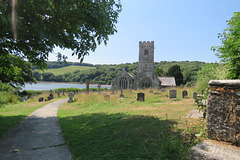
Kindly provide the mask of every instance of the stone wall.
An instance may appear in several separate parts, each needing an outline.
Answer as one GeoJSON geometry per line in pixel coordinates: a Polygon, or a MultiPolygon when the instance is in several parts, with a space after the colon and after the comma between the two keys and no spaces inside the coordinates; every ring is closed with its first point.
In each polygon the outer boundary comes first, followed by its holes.
{"type": "Polygon", "coordinates": [[[223,141],[230,142],[238,146],[240,146],[240,91],[240,80],[211,80],[209,83],[209,92],[207,112],[207,132],[210,139],[223,141]]]}

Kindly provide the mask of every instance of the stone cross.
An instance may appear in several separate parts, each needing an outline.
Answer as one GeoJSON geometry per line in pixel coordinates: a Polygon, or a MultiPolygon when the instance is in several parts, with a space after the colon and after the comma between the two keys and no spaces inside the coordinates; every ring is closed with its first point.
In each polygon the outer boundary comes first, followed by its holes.
{"type": "Polygon", "coordinates": [[[100,94],[100,90],[101,86],[99,83],[98,86],[97,85],[99,92],[100,94]]]}
{"type": "Polygon", "coordinates": [[[68,103],[72,103],[73,101],[74,93],[71,91],[68,95],[69,98],[68,103]]]}
{"type": "Polygon", "coordinates": [[[85,84],[86,82],[86,92],[88,95],[89,91],[89,87],[90,81],[88,80],[86,80],[85,84]]]}

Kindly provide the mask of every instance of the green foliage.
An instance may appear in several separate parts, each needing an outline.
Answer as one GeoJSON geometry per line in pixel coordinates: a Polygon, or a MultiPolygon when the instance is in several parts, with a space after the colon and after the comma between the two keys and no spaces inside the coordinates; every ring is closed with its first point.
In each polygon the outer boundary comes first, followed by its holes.
{"type": "Polygon", "coordinates": [[[202,67],[202,69],[198,71],[197,76],[196,90],[199,92],[203,91],[201,90],[206,90],[208,87],[208,82],[211,80],[216,80],[227,79],[228,77],[229,70],[227,66],[223,64],[214,63],[212,64],[206,64],[206,65],[202,67]]]}
{"type": "Polygon", "coordinates": [[[155,69],[155,75],[158,76],[165,76],[166,74],[162,68],[158,67],[155,69]]]}
{"type": "Polygon", "coordinates": [[[171,77],[175,77],[176,84],[177,86],[183,84],[183,75],[181,71],[181,69],[179,65],[174,65],[172,66],[168,69],[167,76],[171,77]]]}
{"type": "MultiPolygon", "coordinates": [[[[121,5],[120,1],[111,0],[103,1],[99,0],[89,1],[72,0],[71,2],[67,1],[36,0],[38,1],[23,0],[17,3],[15,7],[12,7],[12,1],[10,0],[5,0],[0,3],[1,12],[0,19],[0,53],[5,56],[10,54],[14,54],[28,59],[29,62],[40,67],[44,67],[45,62],[48,58],[48,54],[51,53],[56,46],[65,49],[67,48],[73,51],[72,55],[77,55],[79,59],[83,59],[85,55],[89,55],[89,51],[94,51],[98,45],[103,42],[106,44],[109,37],[117,31],[116,28],[117,19],[121,10],[121,5]],[[13,14],[11,19],[12,8],[14,8],[16,14],[13,14]]],[[[67,57],[58,53],[59,60],[66,59],[67,57]]]]}
{"type": "Polygon", "coordinates": [[[31,83],[35,82],[35,80],[32,76],[32,69],[30,63],[25,61],[21,58],[17,56],[14,55],[1,53],[0,56],[0,80],[4,83],[9,83],[17,85],[24,85],[25,81],[27,83],[31,83]]]}
{"type": "Polygon", "coordinates": [[[230,67],[229,69],[230,77],[235,79],[240,78],[240,12],[235,12],[233,17],[229,20],[227,21],[228,27],[225,29],[224,30],[222,34],[219,34],[219,36],[221,40],[222,41],[220,46],[218,46],[212,47],[213,51],[215,51],[217,56],[230,67]]]}

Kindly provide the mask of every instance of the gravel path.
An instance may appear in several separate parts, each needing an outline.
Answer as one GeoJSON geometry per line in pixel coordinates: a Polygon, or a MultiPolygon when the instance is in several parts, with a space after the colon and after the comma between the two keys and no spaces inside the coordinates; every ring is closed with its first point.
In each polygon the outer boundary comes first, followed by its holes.
{"type": "Polygon", "coordinates": [[[64,99],[48,104],[43,107],[36,110],[30,116],[25,119],[2,139],[0,142],[0,160],[71,160],[71,155],[68,148],[64,143],[64,138],[63,140],[62,133],[58,121],[57,115],[58,107],[67,101],[67,99],[64,99]]]}

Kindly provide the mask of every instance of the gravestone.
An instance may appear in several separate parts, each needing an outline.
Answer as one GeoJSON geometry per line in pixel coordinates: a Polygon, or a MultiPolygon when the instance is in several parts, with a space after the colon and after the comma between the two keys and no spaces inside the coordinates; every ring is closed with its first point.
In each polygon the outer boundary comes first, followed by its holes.
{"type": "Polygon", "coordinates": [[[138,93],[137,96],[137,101],[143,101],[144,103],[145,99],[145,94],[143,93],[138,93]]]}
{"type": "Polygon", "coordinates": [[[169,98],[176,98],[177,90],[173,89],[170,89],[169,92],[169,98]]]}
{"type": "Polygon", "coordinates": [[[88,95],[89,91],[89,87],[90,81],[88,80],[86,80],[85,84],[86,82],[86,92],[88,95]]]}
{"type": "Polygon", "coordinates": [[[161,92],[166,92],[166,90],[167,89],[163,88],[162,87],[161,92]]]}
{"type": "Polygon", "coordinates": [[[101,86],[99,83],[97,87],[98,87],[98,90],[100,94],[100,90],[101,86]]]}
{"type": "Polygon", "coordinates": [[[110,101],[110,95],[106,94],[105,96],[104,94],[104,100],[106,101],[110,101]]]}
{"type": "Polygon", "coordinates": [[[149,93],[153,93],[153,89],[152,91],[150,87],[149,93]]]}
{"type": "Polygon", "coordinates": [[[112,92],[111,94],[115,94],[114,91],[115,91],[115,87],[112,86],[111,88],[112,92]]]}
{"type": "Polygon", "coordinates": [[[62,92],[64,93],[61,95],[65,96],[65,89],[64,88],[62,92]]]}
{"type": "Polygon", "coordinates": [[[72,103],[73,101],[74,93],[72,92],[71,91],[68,95],[69,98],[68,103],[72,103]]]}
{"type": "Polygon", "coordinates": [[[122,87],[121,90],[121,94],[119,96],[120,98],[124,98],[123,91],[122,87]]]}
{"type": "Polygon", "coordinates": [[[29,97],[25,96],[20,98],[20,102],[23,102],[28,100],[28,98],[29,97]]]}
{"type": "Polygon", "coordinates": [[[58,97],[60,97],[60,91],[56,92],[58,93],[58,97]]]}
{"type": "Polygon", "coordinates": [[[193,99],[196,99],[197,97],[197,92],[193,92],[193,99]]]}
{"type": "Polygon", "coordinates": [[[182,93],[182,98],[187,98],[188,97],[188,93],[185,89],[182,93]]]}
{"type": "Polygon", "coordinates": [[[184,88],[184,85],[182,84],[178,87],[183,88],[184,88]]]}
{"type": "Polygon", "coordinates": [[[39,98],[39,102],[41,102],[45,99],[42,97],[41,97],[39,98]]]}

